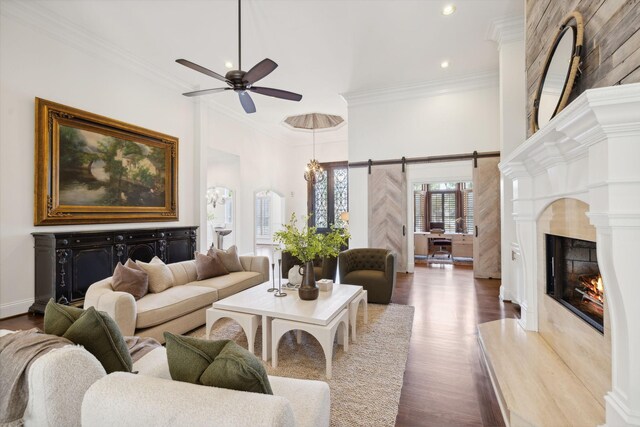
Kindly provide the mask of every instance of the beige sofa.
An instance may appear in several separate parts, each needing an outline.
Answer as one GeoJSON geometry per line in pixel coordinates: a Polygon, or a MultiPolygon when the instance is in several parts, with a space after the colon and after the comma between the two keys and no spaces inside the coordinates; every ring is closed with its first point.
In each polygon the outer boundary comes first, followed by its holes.
{"type": "Polygon", "coordinates": [[[160,293],[149,293],[137,301],[128,293],[114,291],[111,285],[111,277],[92,284],[85,295],[84,308],[93,307],[109,314],[118,324],[124,337],[136,335],[150,337],[164,343],[163,331],[181,334],[205,324],[205,312],[213,302],[269,280],[269,262],[266,256],[240,256],[241,263],[245,271],[230,273],[226,275],[200,281],[196,280],[197,274],[194,260],[168,264],[174,279],[173,286],[160,293]]]}

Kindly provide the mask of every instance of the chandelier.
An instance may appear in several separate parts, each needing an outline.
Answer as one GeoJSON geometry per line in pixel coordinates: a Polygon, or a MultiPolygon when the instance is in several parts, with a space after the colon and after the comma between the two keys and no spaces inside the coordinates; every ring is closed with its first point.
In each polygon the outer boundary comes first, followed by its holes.
{"type": "Polygon", "coordinates": [[[313,136],[313,157],[306,166],[304,174],[304,179],[312,184],[315,184],[323,181],[325,177],[322,167],[315,157],[315,129],[312,130],[313,136]]]}
{"type": "Polygon", "coordinates": [[[345,123],[343,117],[336,115],[332,115],[321,113],[310,113],[286,117],[282,124],[296,130],[311,130],[313,134],[313,154],[312,158],[306,166],[304,174],[304,179],[314,185],[325,180],[326,177],[322,167],[315,157],[315,131],[318,129],[336,129],[345,123]]]}

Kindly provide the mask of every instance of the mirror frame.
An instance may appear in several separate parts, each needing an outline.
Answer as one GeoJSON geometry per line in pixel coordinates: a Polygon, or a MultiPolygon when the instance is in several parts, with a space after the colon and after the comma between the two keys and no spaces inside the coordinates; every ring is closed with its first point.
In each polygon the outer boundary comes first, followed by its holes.
{"type": "Polygon", "coordinates": [[[538,117],[540,100],[544,84],[552,61],[557,48],[564,35],[570,26],[574,29],[573,46],[573,52],[572,57],[563,89],[555,109],[551,116],[550,120],[558,114],[567,104],[577,78],[581,72],[580,67],[582,57],[584,25],[582,15],[577,11],[573,11],[564,18],[557,32],[547,56],[534,101],[531,117],[531,125],[532,133],[535,133],[539,128],[538,117]]]}

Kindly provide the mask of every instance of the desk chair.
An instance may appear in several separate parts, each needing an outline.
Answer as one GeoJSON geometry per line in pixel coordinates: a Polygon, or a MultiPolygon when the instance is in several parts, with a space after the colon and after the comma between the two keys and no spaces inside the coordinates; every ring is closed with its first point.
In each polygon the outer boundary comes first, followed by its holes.
{"type": "MultiPolygon", "coordinates": [[[[432,258],[440,254],[446,255],[451,259],[451,252],[452,242],[450,238],[441,237],[434,239],[433,238],[431,242],[435,249],[432,254],[431,253],[432,258]]],[[[444,234],[444,223],[437,223],[433,222],[429,225],[431,226],[430,232],[436,234],[444,234]]]]}

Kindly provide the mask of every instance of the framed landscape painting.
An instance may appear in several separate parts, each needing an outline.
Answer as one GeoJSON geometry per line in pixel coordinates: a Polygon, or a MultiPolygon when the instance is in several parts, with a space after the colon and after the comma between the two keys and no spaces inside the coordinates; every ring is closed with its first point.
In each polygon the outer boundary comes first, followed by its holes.
{"type": "Polygon", "coordinates": [[[34,225],[77,224],[155,221],[174,221],[178,219],[177,186],[178,142],[177,138],[63,105],[36,98],[35,202],[34,225]]]}

